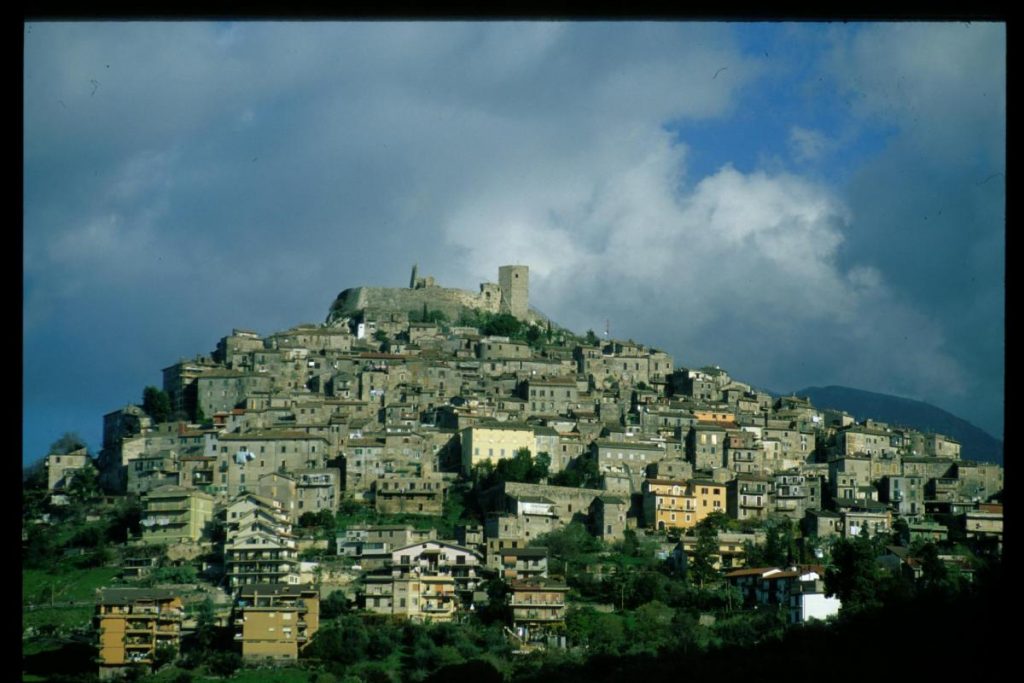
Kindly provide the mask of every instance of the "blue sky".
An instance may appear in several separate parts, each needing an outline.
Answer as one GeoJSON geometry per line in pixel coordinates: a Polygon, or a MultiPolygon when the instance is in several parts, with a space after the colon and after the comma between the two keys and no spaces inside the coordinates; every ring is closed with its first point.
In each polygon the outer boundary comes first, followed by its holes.
{"type": "Polygon", "coordinates": [[[927,400],[1001,437],[1004,397],[1006,34],[1004,24],[930,23],[325,23],[26,23],[25,30],[23,462],[34,460],[64,431],[77,431],[98,451],[103,414],[134,401],[177,359],[207,352],[234,326],[270,333],[301,322],[321,322],[338,291],[359,284],[403,286],[413,262],[444,285],[474,289],[509,261],[531,265],[531,303],[573,330],[603,329],[666,349],[683,366],[718,364],[741,380],[780,391],[833,383],[927,400]]]}

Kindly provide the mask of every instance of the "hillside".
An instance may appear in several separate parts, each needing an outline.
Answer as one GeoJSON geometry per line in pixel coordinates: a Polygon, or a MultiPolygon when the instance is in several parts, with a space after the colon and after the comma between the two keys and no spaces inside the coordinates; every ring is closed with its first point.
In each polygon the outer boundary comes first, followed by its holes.
{"type": "Polygon", "coordinates": [[[948,412],[925,402],[841,386],[808,387],[794,392],[797,396],[807,396],[815,407],[845,410],[859,420],[868,418],[909,427],[925,432],[934,432],[953,437],[960,442],[962,459],[1003,464],[1003,443],[983,430],[948,412]]]}

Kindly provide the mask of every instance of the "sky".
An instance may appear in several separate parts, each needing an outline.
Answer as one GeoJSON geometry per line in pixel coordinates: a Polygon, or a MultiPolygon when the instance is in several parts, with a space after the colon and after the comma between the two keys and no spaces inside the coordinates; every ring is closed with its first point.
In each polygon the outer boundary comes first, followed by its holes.
{"type": "Polygon", "coordinates": [[[23,463],[37,460],[62,433],[76,431],[98,453],[103,414],[140,400],[145,386],[162,384],[161,368],[212,350],[236,326],[267,334],[304,322],[322,323],[336,294],[354,285],[406,287],[413,263],[443,286],[476,290],[506,263],[530,266],[530,304],[567,328],[632,339],[672,353],[677,366],[718,365],[741,381],[779,392],[835,384],[929,401],[1002,438],[1004,404],[1006,25],[997,23],[381,22],[29,22],[24,25],[23,463]]]}

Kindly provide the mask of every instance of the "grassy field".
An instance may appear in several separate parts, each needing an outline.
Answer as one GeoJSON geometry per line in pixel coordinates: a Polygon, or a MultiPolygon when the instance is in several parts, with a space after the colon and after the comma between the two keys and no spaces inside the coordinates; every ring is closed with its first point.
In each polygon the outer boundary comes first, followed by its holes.
{"type": "Polygon", "coordinates": [[[50,600],[46,590],[51,586],[58,592],[54,597],[54,602],[85,602],[91,605],[95,600],[95,591],[99,586],[111,586],[120,570],[114,567],[102,567],[81,569],[64,566],[56,572],[40,569],[23,569],[23,604],[48,604],[50,600]]]}

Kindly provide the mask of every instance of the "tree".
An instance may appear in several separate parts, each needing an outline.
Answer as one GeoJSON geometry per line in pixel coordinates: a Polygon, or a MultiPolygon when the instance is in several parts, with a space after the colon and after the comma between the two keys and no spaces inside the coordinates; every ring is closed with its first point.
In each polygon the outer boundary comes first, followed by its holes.
{"type": "Polygon", "coordinates": [[[350,611],[350,603],[342,590],[335,590],[326,598],[320,603],[320,618],[323,620],[335,618],[350,611]]]}
{"type": "Polygon", "coordinates": [[[169,396],[165,391],[153,386],[148,386],[144,389],[143,396],[143,411],[157,423],[167,422],[170,418],[171,412],[171,405],[169,396]]]}
{"type": "Polygon", "coordinates": [[[689,562],[687,571],[692,581],[702,588],[717,577],[717,572],[714,566],[715,559],[719,552],[718,533],[718,527],[710,515],[697,525],[697,542],[689,562]]]}
{"type": "Polygon", "coordinates": [[[489,317],[480,328],[483,334],[488,335],[515,337],[523,335],[523,323],[516,317],[506,313],[494,315],[489,317]]]}
{"type": "Polygon", "coordinates": [[[50,446],[49,453],[56,455],[66,455],[88,447],[82,437],[75,432],[66,432],[50,446]]]}
{"type": "Polygon", "coordinates": [[[588,329],[586,333],[585,340],[588,345],[599,345],[599,340],[597,336],[593,330],[588,329]]]}
{"type": "Polygon", "coordinates": [[[832,546],[832,565],[827,569],[825,580],[828,594],[836,596],[840,599],[844,610],[854,612],[879,606],[877,591],[881,575],[877,563],[874,545],[869,538],[862,536],[848,539],[840,539],[832,546]]]}
{"type": "Polygon", "coordinates": [[[67,492],[73,501],[81,503],[95,498],[99,495],[100,491],[98,480],[98,474],[96,469],[91,462],[87,462],[85,466],[75,471],[67,488],[67,492]]]}
{"type": "Polygon", "coordinates": [[[596,459],[585,455],[576,458],[563,470],[549,477],[549,485],[590,488],[601,488],[601,476],[596,459]]]}

